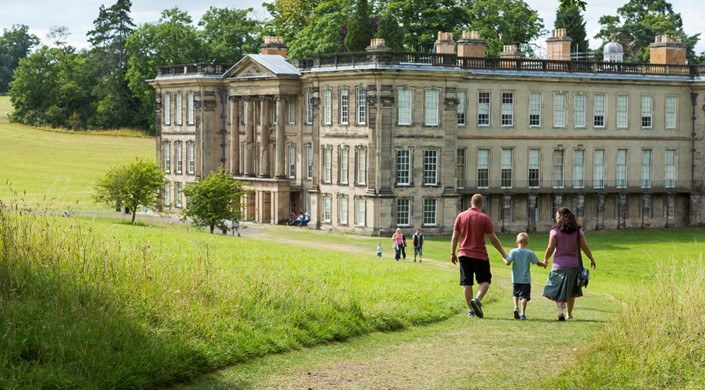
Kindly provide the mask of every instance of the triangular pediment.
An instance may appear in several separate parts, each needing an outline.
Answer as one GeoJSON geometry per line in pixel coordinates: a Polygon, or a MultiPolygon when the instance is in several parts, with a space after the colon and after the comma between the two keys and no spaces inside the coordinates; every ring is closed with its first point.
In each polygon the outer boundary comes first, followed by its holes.
{"type": "Polygon", "coordinates": [[[228,75],[227,78],[270,78],[275,76],[273,72],[270,71],[260,64],[254,61],[250,60],[237,69],[234,70],[234,72],[228,75]]]}
{"type": "Polygon", "coordinates": [[[300,76],[298,69],[289,63],[282,57],[278,55],[255,55],[247,55],[243,58],[226,72],[225,77],[227,79],[235,78],[240,79],[265,78],[275,78],[281,76],[300,76]]]}

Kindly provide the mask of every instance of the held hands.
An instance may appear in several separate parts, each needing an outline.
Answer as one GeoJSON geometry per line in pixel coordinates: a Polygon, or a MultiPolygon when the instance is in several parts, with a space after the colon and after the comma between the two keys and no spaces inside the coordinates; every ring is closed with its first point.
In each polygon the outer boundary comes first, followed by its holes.
{"type": "Polygon", "coordinates": [[[596,263],[594,259],[591,259],[590,261],[590,265],[593,270],[595,270],[596,266],[596,263]]]}
{"type": "Polygon", "coordinates": [[[510,265],[511,263],[511,261],[510,261],[505,258],[503,258],[503,261],[505,265],[510,265]]]}

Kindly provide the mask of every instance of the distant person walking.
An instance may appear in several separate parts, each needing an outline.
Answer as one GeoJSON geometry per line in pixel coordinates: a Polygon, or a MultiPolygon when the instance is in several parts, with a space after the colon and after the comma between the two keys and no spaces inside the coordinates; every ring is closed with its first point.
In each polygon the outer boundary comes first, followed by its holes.
{"type": "Polygon", "coordinates": [[[401,251],[403,243],[403,235],[400,228],[397,228],[395,232],[392,237],[393,247],[395,251],[395,260],[398,261],[401,259],[401,251]]]}
{"type": "Polygon", "coordinates": [[[401,235],[402,242],[401,243],[400,249],[401,253],[401,257],[402,259],[406,259],[406,250],[407,244],[406,237],[403,232],[399,229],[399,231],[401,235]]]}
{"type": "Polygon", "coordinates": [[[581,249],[590,260],[590,265],[592,269],[596,268],[595,260],[585,239],[584,233],[571,210],[563,206],[555,213],[556,222],[549,234],[549,240],[544,257],[544,261],[547,265],[553,255],[553,264],[544,289],[543,296],[556,302],[559,321],[565,321],[566,315],[563,308],[567,309],[567,318],[571,320],[576,297],[582,296],[582,289],[576,285],[576,275],[580,272],[579,257],[581,249]]]}
{"type": "Polygon", "coordinates": [[[414,250],[414,261],[415,263],[418,255],[419,261],[421,264],[423,255],[423,248],[424,238],[420,228],[417,228],[416,232],[412,235],[412,242],[414,250]]]}
{"type": "Polygon", "coordinates": [[[512,249],[504,260],[504,264],[513,266],[511,272],[513,287],[512,297],[514,306],[514,310],[513,314],[515,319],[526,320],[526,310],[528,302],[531,298],[531,276],[530,265],[536,264],[542,267],[546,268],[546,263],[540,261],[534,252],[527,248],[529,241],[527,233],[522,232],[517,235],[516,242],[517,248],[512,249]]]}
{"type": "Polygon", "coordinates": [[[382,242],[378,243],[377,250],[376,248],[377,257],[382,257],[382,242]]]}
{"type": "Polygon", "coordinates": [[[499,240],[495,235],[491,218],[481,211],[484,205],[484,199],[479,193],[472,196],[470,208],[458,214],[455,220],[451,242],[451,260],[453,264],[460,263],[460,284],[464,289],[464,295],[468,310],[468,316],[484,317],[481,301],[488,290],[491,283],[491,273],[489,259],[484,238],[487,237],[503,259],[507,256],[499,240]],[[479,285],[476,297],[473,298],[473,275],[479,285]]]}

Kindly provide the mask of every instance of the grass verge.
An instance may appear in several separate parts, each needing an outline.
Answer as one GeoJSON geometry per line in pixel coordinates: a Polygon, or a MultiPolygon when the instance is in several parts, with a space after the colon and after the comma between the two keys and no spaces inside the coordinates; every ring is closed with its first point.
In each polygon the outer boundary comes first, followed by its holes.
{"type": "Polygon", "coordinates": [[[300,246],[264,245],[257,241],[212,235],[179,224],[171,227],[132,226],[108,221],[55,217],[43,212],[24,212],[17,204],[0,204],[0,335],[0,388],[30,387],[133,388],[164,386],[194,378],[199,374],[273,353],[292,350],[372,332],[395,330],[448,318],[459,310],[459,302],[448,298],[456,287],[448,273],[433,269],[411,269],[363,255],[331,251],[312,251],[300,246]]]}

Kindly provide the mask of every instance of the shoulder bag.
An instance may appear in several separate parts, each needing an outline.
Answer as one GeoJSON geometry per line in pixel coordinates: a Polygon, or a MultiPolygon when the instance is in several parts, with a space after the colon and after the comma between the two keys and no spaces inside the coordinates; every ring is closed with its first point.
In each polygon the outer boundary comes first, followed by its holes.
{"type": "Polygon", "coordinates": [[[583,267],[581,252],[580,239],[580,231],[579,229],[576,235],[577,236],[578,250],[580,269],[576,277],[576,285],[581,288],[587,286],[589,282],[589,270],[583,267]]]}

